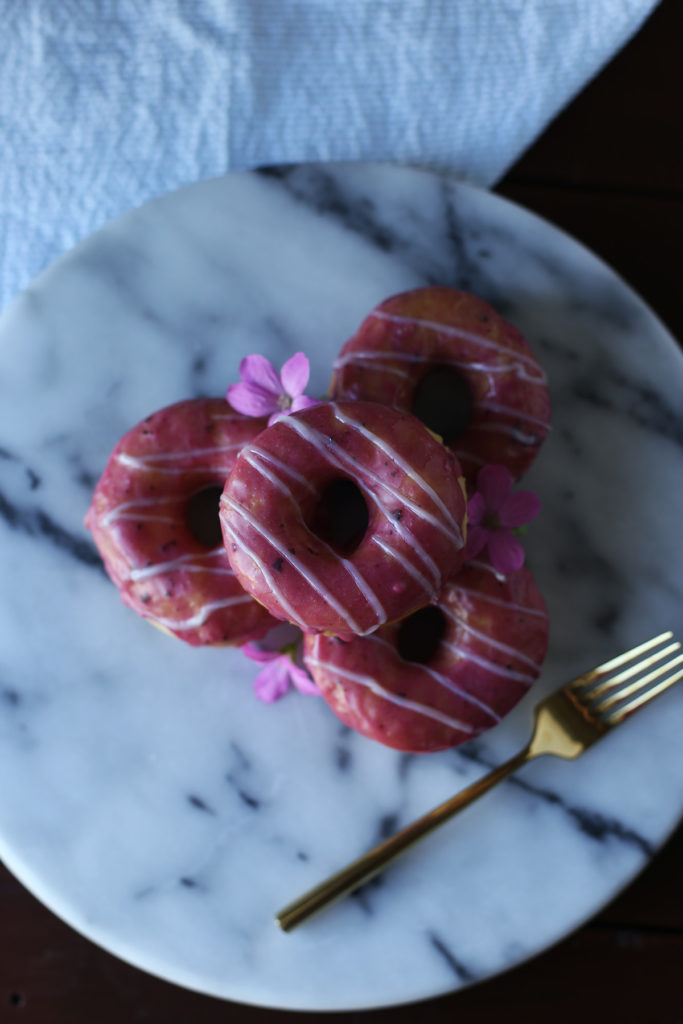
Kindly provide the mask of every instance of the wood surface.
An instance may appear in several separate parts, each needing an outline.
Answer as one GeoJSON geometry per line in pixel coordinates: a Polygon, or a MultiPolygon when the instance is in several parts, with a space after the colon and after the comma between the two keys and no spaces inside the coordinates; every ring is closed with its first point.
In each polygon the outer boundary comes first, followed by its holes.
{"type": "MultiPolygon", "coordinates": [[[[336,1017],[360,1024],[451,1021],[467,1022],[511,1021],[589,1024],[614,1020],[624,1024],[683,1024],[683,828],[679,828],[639,878],[598,916],[560,944],[517,969],[463,991],[422,1004],[375,1011],[338,1014],[302,1014],[242,1006],[187,992],[124,964],[81,937],[44,908],[0,864],[0,1024],[114,1024],[191,1022],[195,1024],[288,1024],[294,1020],[316,1022],[336,1017]]],[[[683,154],[681,132],[683,1],[663,0],[640,32],[555,120],[534,145],[508,172],[496,191],[553,221],[603,257],[654,309],[677,339],[683,339],[681,269],[683,265],[683,154]]]]}

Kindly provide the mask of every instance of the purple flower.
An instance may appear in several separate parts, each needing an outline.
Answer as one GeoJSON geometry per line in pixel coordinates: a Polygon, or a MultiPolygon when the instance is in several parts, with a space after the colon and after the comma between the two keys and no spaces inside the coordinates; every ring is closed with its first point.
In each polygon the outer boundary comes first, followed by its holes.
{"type": "Polygon", "coordinates": [[[279,375],[272,363],[262,355],[252,354],[241,360],[239,369],[241,381],[227,388],[226,398],[235,410],[249,416],[258,417],[269,415],[269,425],[280,415],[296,411],[318,403],[303,393],[308,383],[310,370],[309,361],[303,352],[298,352],[283,364],[279,375]]]}
{"type": "Polygon", "coordinates": [[[281,651],[272,651],[264,650],[252,643],[247,643],[240,648],[249,658],[264,666],[254,679],[254,687],[257,697],[267,703],[275,702],[287,692],[291,685],[304,694],[319,695],[319,690],[306,670],[297,665],[294,660],[295,654],[295,645],[288,645],[281,651]]]}
{"type": "Polygon", "coordinates": [[[468,502],[468,529],[465,550],[465,561],[472,559],[487,547],[493,569],[505,575],[519,570],[524,564],[524,551],[513,531],[535,518],[540,510],[540,500],[534,492],[526,490],[511,493],[512,477],[506,468],[500,465],[487,465],[480,470],[477,477],[477,489],[468,502]]]}

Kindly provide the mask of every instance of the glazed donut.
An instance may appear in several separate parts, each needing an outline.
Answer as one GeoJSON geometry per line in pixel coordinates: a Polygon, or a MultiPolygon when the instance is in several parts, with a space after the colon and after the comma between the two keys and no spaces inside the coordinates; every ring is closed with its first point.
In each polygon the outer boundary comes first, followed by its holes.
{"type": "Polygon", "coordinates": [[[472,561],[447,583],[437,602],[399,623],[389,624],[368,637],[356,638],[347,643],[325,636],[307,636],[304,640],[304,662],[329,706],[344,723],[369,738],[401,751],[428,752],[452,747],[474,738],[500,721],[526,693],[538,675],[548,643],[548,617],[545,604],[529,570],[524,568],[505,578],[497,575],[488,563],[472,561]]]}
{"type": "Polygon", "coordinates": [[[330,392],[332,399],[371,400],[415,414],[454,451],[461,462],[468,485],[484,463],[504,464],[516,479],[529,468],[548,431],[550,407],[545,374],[522,335],[480,298],[448,287],[425,287],[393,296],[375,308],[343,347],[335,363],[330,392]]]}
{"type": "Polygon", "coordinates": [[[231,410],[224,399],[207,398],[180,402],[156,412],[129,431],[115,447],[97,485],[85,521],[101,554],[107,572],[120,591],[123,601],[142,616],[192,645],[239,644],[262,636],[275,622],[265,610],[243,591],[229,565],[218,522],[218,501],[226,478],[243,444],[253,439],[266,426],[266,419],[250,419],[231,410]]]}
{"type": "Polygon", "coordinates": [[[344,637],[367,633],[426,604],[438,594],[445,579],[462,565],[466,504],[459,462],[415,417],[372,403],[322,403],[280,418],[239,454],[221,499],[221,525],[231,564],[243,587],[276,616],[290,621],[306,632],[327,632],[344,637]]]}

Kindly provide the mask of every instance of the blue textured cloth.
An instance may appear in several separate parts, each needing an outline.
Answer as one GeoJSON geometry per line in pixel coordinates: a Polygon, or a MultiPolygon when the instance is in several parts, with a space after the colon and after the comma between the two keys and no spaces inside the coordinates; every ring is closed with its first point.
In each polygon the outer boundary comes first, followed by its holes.
{"type": "Polygon", "coordinates": [[[233,169],[273,163],[338,160],[388,161],[440,169],[481,184],[493,184],[555,114],[644,21],[657,0],[0,0],[2,35],[0,71],[0,309],[50,261],[113,216],[175,187],[233,169]]]}

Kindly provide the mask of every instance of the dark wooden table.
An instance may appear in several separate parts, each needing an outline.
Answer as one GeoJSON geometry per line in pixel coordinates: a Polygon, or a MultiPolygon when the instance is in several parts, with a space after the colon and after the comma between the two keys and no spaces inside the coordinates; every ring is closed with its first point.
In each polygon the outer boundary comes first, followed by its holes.
{"type": "MultiPolygon", "coordinates": [[[[645,298],[677,338],[683,340],[683,151],[681,147],[683,4],[680,0],[664,0],[637,36],[555,121],[505,177],[496,190],[561,226],[604,258],[645,298]]],[[[513,1021],[587,1024],[614,1020],[626,1024],[683,1024],[683,828],[679,828],[637,881],[589,924],[554,948],[513,971],[472,988],[416,1006],[340,1015],[353,1022],[392,1022],[457,1020],[466,1022],[513,1021]]],[[[240,1006],[187,992],[129,967],[83,939],[34,900],[0,864],[0,1024],[99,1024],[143,1022],[150,1024],[213,1024],[227,1020],[250,1024],[329,1019],[328,1014],[300,1014],[240,1006]]]]}

